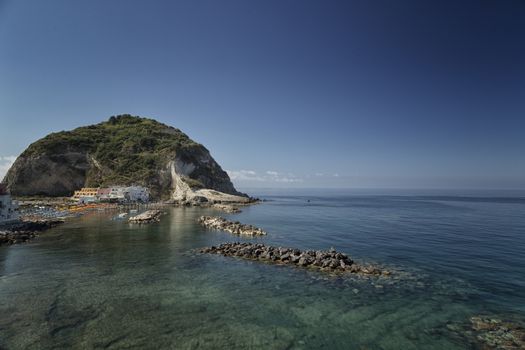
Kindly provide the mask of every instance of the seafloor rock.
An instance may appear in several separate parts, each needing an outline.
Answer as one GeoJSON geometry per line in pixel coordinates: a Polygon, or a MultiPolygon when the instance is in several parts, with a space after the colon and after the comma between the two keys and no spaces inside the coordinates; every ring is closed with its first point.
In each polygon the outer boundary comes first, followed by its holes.
{"type": "Polygon", "coordinates": [[[515,323],[509,322],[496,318],[492,318],[485,316],[475,316],[470,319],[472,329],[476,334],[477,340],[482,343],[485,348],[492,349],[510,350],[525,349],[525,328],[522,326],[515,323]]]}
{"type": "Polygon", "coordinates": [[[234,222],[229,221],[221,217],[211,216],[201,216],[198,220],[199,223],[208,228],[226,231],[233,234],[242,235],[253,236],[266,235],[266,232],[261,229],[251,225],[242,224],[238,221],[234,222]]]}
{"type": "Polygon", "coordinates": [[[311,250],[303,251],[297,249],[269,246],[263,244],[243,243],[236,242],[234,243],[224,243],[218,246],[207,247],[200,250],[201,253],[220,254],[226,256],[231,256],[254,260],[276,263],[277,264],[288,264],[301,267],[312,268],[330,272],[347,272],[371,275],[390,275],[390,272],[381,270],[380,268],[370,265],[358,265],[349,257],[346,254],[339,252],[332,248],[327,251],[315,251],[311,250]]]}
{"type": "Polygon", "coordinates": [[[144,212],[135,216],[131,217],[128,219],[130,222],[137,223],[147,223],[159,221],[162,214],[162,211],[158,210],[148,210],[144,212]]]}

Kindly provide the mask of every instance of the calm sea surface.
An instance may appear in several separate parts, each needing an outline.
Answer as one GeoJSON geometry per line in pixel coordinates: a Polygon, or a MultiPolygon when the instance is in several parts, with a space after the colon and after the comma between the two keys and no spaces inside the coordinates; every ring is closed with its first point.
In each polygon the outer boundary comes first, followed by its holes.
{"type": "Polygon", "coordinates": [[[243,209],[241,214],[226,215],[209,209],[187,208],[168,208],[160,223],[138,226],[111,219],[116,213],[91,213],[48,231],[31,243],[0,248],[0,349],[115,348],[159,349],[163,348],[266,349],[473,349],[477,346],[463,331],[468,329],[470,316],[487,315],[522,322],[525,318],[525,197],[507,194],[443,195],[432,193],[395,193],[387,195],[339,192],[335,191],[285,192],[279,191],[259,193],[269,201],[243,209]],[[202,255],[195,252],[196,248],[241,240],[305,249],[328,249],[332,246],[359,261],[382,264],[396,272],[392,278],[335,277],[287,266],[277,266],[213,255],[202,255]],[[269,232],[266,237],[254,239],[235,237],[224,232],[208,231],[195,223],[199,215],[220,215],[259,226],[269,232]]]}

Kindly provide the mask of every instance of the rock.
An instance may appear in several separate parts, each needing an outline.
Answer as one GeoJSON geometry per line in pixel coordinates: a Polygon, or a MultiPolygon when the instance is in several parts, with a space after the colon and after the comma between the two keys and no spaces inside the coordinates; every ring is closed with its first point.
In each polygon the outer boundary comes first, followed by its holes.
{"type": "Polygon", "coordinates": [[[315,266],[319,266],[319,267],[323,265],[323,260],[321,260],[321,258],[316,257],[312,264],[315,266]]]}
{"type": "Polygon", "coordinates": [[[298,261],[297,264],[300,266],[307,266],[308,264],[308,263],[305,257],[301,257],[298,261]]]}
{"type": "Polygon", "coordinates": [[[212,207],[215,209],[223,211],[227,213],[233,214],[234,213],[239,213],[242,211],[237,207],[232,205],[220,204],[214,204],[212,207]]]}
{"type": "Polygon", "coordinates": [[[349,267],[350,272],[354,273],[358,273],[361,272],[366,274],[367,272],[368,271],[363,271],[360,267],[360,266],[353,264],[349,267]]]}
{"type": "Polygon", "coordinates": [[[303,252],[297,249],[293,249],[280,247],[266,246],[262,244],[247,243],[237,243],[224,243],[216,247],[207,247],[200,249],[200,253],[209,253],[240,257],[247,259],[263,261],[269,261],[277,263],[285,263],[295,265],[299,267],[311,267],[331,272],[348,272],[353,273],[379,275],[383,273],[379,268],[369,265],[364,267],[356,264],[345,254],[334,252],[327,252],[319,251],[314,253],[310,251],[303,252]],[[335,255],[332,258],[330,254],[335,255]]]}
{"type": "Polygon", "coordinates": [[[476,338],[485,348],[492,349],[510,350],[525,349],[525,326],[513,322],[503,321],[498,318],[493,318],[485,316],[475,316],[470,318],[471,324],[471,328],[476,338]]]}
{"type": "Polygon", "coordinates": [[[191,197],[191,203],[195,204],[199,205],[197,204],[207,203],[209,201],[207,197],[202,196],[198,195],[191,197]]]}
{"type": "Polygon", "coordinates": [[[159,221],[162,213],[160,210],[148,210],[144,212],[135,216],[131,217],[128,219],[130,222],[137,223],[150,223],[152,222],[159,221]]]}
{"type": "Polygon", "coordinates": [[[205,216],[201,216],[198,220],[199,223],[208,228],[220,230],[232,233],[232,234],[252,236],[266,235],[266,232],[259,228],[249,225],[242,224],[239,222],[232,222],[225,219],[221,217],[205,216]]]}
{"type": "Polygon", "coordinates": [[[35,220],[20,221],[9,224],[3,226],[0,232],[0,245],[5,244],[16,244],[26,242],[37,236],[39,232],[52,228],[64,222],[64,220],[54,219],[41,219],[35,220]]]}

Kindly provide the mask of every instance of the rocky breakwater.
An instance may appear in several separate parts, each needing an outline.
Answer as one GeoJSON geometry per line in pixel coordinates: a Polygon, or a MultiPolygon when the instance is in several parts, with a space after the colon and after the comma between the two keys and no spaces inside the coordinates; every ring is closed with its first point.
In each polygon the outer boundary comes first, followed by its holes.
{"type": "Polygon", "coordinates": [[[230,214],[239,213],[242,211],[237,207],[232,205],[222,204],[215,204],[211,206],[213,207],[211,208],[216,209],[230,214]]]}
{"type": "Polygon", "coordinates": [[[266,235],[265,231],[252,225],[243,224],[237,221],[235,222],[229,221],[221,217],[211,216],[202,216],[197,220],[200,224],[208,228],[220,230],[232,233],[232,234],[248,236],[255,236],[266,235]]]}
{"type": "Polygon", "coordinates": [[[136,223],[147,223],[156,222],[160,220],[160,216],[162,215],[162,211],[158,210],[148,210],[144,212],[135,216],[128,218],[129,222],[136,223]]]}
{"type": "Polygon", "coordinates": [[[39,232],[46,230],[64,222],[64,220],[55,219],[55,220],[50,219],[48,220],[41,220],[21,221],[0,227],[0,245],[7,244],[14,244],[26,242],[37,236],[39,232]]]}
{"type": "Polygon", "coordinates": [[[368,275],[385,276],[390,275],[390,272],[382,270],[378,267],[370,265],[360,265],[356,263],[347,255],[337,251],[333,248],[327,251],[313,250],[302,251],[298,249],[269,246],[263,244],[241,243],[238,242],[234,243],[225,243],[218,246],[207,247],[200,250],[201,253],[220,254],[225,256],[229,256],[278,264],[287,264],[305,268],[310,268],[330,272],[347,272],[368,275]]]}

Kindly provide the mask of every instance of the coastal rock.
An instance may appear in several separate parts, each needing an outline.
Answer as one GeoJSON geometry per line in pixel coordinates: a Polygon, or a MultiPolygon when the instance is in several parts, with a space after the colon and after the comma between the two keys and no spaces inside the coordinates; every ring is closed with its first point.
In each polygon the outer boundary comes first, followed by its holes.
{"type": "Polygon", "coordinates": [[[14,244],[26,242],[38,235],[35,233],[37,232],[27,231],[0,231],[0,245],[7,244],[14,244]]]}
{"type": "Polygon", "coordinates": [[[0,245],[7,244],[14,244],[26,242],[37,236],[39,232],[43,231],[56,226],[64,222],[64,220],[54,219],[47,220],[31,220],[21,221],[2,226],[0,229],[0,245]]]}
{"type": "Polygon", "coordinates": [[[197,220],[200,224],[208,228],[220,230],[232,233],[233,234],[240,235],[253,236],[266,235],[265,231],[252,225],[241,224],[240,222],[232,222],[225,219],[221,217],[213,216],[202,216],[197,220]]]}
{"type": "Polygon", "coordinates": [[[156,222],[160,220],[160,216],[162,215],[162,211],[158,210],[148,210],[144,212],[135,216],[131,217],[128,219],[130,222],[137,223],[147,223],[156,222]]]}
{"type": "Polygon", "coordinates": [[[333,249],[329,251],[301,251],[297,249],[269,246],[263,244],[245,243],[236,242],[234,243],[224,243],[218,246],[207,247],[200,249],[200,253],[219,254],[226,256],[242,257],[246,259],[269,262],[279,264],[287,264],[307,268],[312,268],[329,272],[347,272],[359,274],[380,276],[385,274],[380,268],[369,265],[365,266],[358,265],[349,257],[346,254],[338,252],[333,249]]]}
{"type": "Polygon", "coordinates": [[[239,213],[242,211],[237,207],[232,205],[222,204],[215,204],[211,207],[213,208],[227,213],[233,214],[231,213],[239,213]]]}

